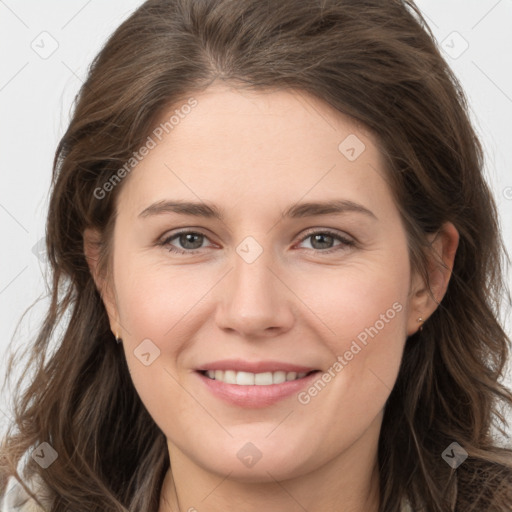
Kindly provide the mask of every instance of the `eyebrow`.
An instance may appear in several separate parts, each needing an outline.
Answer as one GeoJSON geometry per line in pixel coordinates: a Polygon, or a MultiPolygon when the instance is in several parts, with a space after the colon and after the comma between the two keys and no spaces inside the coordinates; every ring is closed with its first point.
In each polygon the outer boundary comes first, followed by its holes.
{"type": "MultiPolygon", "coordinates": [[[[364,206],[349,200],[332,200],[324,202],[309,202],[296,204],[289,207],[282,213],[282,217],[293,218],[301,218],[313,216],[339,214],[343,214],[351,212],[360,213],[377,220],[376,215],[364,206]]],[[[144,218],[150,216],[168,213],[175,213],[185,215],[208,218],[217,219],[224,222],[225,216],[222,210],[214,204],[210,204],[203,202],[194,202],[175,200],[163,200],[155,203],[144,209],[138,216],[144,218]]]]}

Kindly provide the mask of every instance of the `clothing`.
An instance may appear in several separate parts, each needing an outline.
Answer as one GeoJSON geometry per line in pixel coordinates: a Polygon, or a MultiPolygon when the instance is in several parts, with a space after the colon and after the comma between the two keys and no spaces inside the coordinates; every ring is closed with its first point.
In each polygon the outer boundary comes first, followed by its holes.
{"type": "Polygon", "coordinates": [[[48,501],[44,495],[44,486],[39,476],[34,474],[34,477],[26,484],[46,508],[42,508],[28,495],[23,487],[15,477],[11,476],[8,481],[5,495],[1,497],[0,506],[0,512],[45,512],[50,509],[48,501]]]}

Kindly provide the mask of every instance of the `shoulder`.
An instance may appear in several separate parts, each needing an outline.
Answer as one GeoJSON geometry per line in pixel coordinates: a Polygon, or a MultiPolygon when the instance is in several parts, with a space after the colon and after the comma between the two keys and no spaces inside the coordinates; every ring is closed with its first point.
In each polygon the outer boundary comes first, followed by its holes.
{"type": "Polygon", "coordinates": [[[42,507],[32,498],[27,493],[23,487],[13,475],[9,478],[5,494],[0,497],[0,512],[46,512],[49,508],[48,500],[44,492],[44,484],[36,473],[26,484],[30,489],[48,509],[42,507]]]}

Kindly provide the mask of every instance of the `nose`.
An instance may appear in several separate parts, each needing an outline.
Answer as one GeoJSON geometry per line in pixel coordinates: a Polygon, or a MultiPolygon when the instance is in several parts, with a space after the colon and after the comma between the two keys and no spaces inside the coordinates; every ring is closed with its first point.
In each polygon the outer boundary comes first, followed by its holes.
{"type": "Polygon", "coordinates": [[[220,290],[220,298],[216,312],[216,323],[221,329],[238,333],[241,337],[250,338],[264,338],[284,333],[292,327],[294,319],[293,294],[273,263],[270,250],[266,250],[254,261],[250,264],[236,253],[234,260],[234,266],[224,279],[224,284],[220,290]]]}

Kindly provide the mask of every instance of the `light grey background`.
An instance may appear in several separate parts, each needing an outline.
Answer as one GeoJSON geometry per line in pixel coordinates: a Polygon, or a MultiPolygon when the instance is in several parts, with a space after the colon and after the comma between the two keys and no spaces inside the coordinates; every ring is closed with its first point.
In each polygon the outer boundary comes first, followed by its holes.
{"type": "MultiPolygon", "coordinates": [[[[85,76],[88,66],[112,31],[142,2],[138,0],[45,0],[0,0],[0,226],[1,230],[0,301],[0,350],[6,355],[17,324],[25,310],[37,299],[47,295],[43,277],[45,267],[44,256],[39,250],[44,228],[53,155],[59,140],[67,126],[71,104],[85,76]]],[[[501,215],[502,229],[509,251],[512,255],[512,84],[512,0],[419,0],[418,4],[426,17],[448,61],[460,79],[469,99],[474,123],[486,150],[486,172],[495,194],[501,215]]],[[[34,337],[46,305],[44,298],[24,319],[14,341],[16,346],[22,345],[34,337]]],[[[8,389],[0,402],[0,423],[5,424],[10,413],[4,405],[9,393],[8,389]]],[[[0,378],[4,378],[6,357],[0,361],[0,378]]],[[[507,333],[512,333],[509,317],[506,325],[507,333]]]]}

